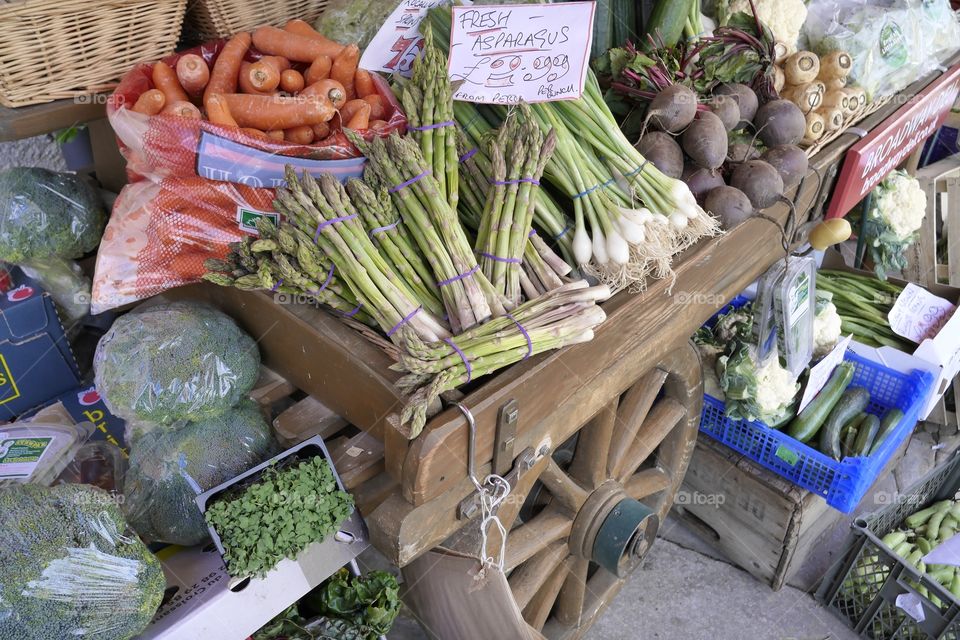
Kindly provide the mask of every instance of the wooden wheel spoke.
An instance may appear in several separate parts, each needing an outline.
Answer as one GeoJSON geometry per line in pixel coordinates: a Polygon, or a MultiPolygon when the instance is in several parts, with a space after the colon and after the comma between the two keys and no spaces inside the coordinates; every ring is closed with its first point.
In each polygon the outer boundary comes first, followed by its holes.
{"type": "Polygon", "coordinates": [[[541,588],[523,610],[523,615],[526,621],[534,628],[538,630],[542,629],[545,624],[560,591],[569,573],[574,556],[567,556],[554,570],[541,588]]]}
{"type": "Polygon", "coordinates": [[[628,495],[639,501],[643,501],[643,498],[653,495],[668,488],[671,484],[672,479],[668,473],[659,467],[655,467],[647,469],[641,470],[629,478],[624,486],[628,495]]]}
{"type": "Polygon", "coordinates": [[[617,420],[617,412],[619,397],[615,397],[611,402],[601,409],[599,413],[586,424],[580,432],[575,453],[569,469],[570,476],[590,489],[595,489],[607,479],[607,467],[606,462],[609,456],[612,438],[617,420]]]}
{"type": "Polygon", "coordinates": [[[569,553],[566,544],[562,542],[555,542],[535,555],[512,572],[508,580],[518,607],[522,610],[529,604],[535,594],[540,590],[556,568],[569,553]]]}
{"type": "Polygon", "coordinates": [[[549,507],[528,522],[510,532],[508,538],[504,566],[504,570],[508,572],[537,553],[551,544],[568,536],[572,527],[572,522],[569,516],[549,507]]]}
{"type": "Polygon", "coordinates": [[[686,415],[686,410],[682,404],[671,398],[664,398],[656,404],[643,424],[643,430],[631,445],[628,452],[611,475],[622,483],[631,476],[634,472],[656,449],[686,415]]]}
{"type": "Polygon", "coordinates": [[[560,505],[565,509],[576,514],[588,497],[588,493],[564,472],[552,458],[541,475],[540,480],[560,505]]]}
{"type": "Polygon", "coordinates": [[[584,604],[589,566],[589,560],[582,558],[574,558],[570,571],[561,589],[558,597],[556,618],[563,624],[572,627],[579,627],[584,604]]]}
{"type": "Polygon", "coordinates": [[[616,475],[612,472],[619,468],[621,464],[659,393],[669,373],[661,369],[655,368],[640,379],[624,394],[619,406],[615,429],[612,437],[607,468],[611,476],[616,475]]]}

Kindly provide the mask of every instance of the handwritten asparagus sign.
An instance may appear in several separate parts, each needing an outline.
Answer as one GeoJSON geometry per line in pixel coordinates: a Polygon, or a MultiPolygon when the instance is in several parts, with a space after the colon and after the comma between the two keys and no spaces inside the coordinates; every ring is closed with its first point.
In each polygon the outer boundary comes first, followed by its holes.
{"type": "MultiPolygon", "coordinates": [[[[388,18],[366,48],[359,63],[359,67],[372,71],[379,71],[387,73],[398,73],[407,77],[411,75],[412,64],[422,50],[423,38],[418,28],[430,9],[440,6],[450,4],[451,0],[402,0],[388,18]]],[[[462,0],[467,5],[471,4],[470,0],[462,0]]],[[[383,2],[387,0],[377,0],[383,2]]]]}
{"type": "Polygon", "coordinates": [[[453,7],[449,63],[450,80],[458,87],[454,96],[457,100],[482,103],[507,104],[575,99],[582,95],[587,69],[595,7],[595,2],[572,2],[557,4],[547,4],[453,7]]]}

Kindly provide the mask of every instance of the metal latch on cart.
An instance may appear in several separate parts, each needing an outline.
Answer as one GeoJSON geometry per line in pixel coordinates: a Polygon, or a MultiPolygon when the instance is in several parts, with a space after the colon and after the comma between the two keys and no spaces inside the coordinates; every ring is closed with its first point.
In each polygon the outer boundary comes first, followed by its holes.
{"type": "MultiPolygon", "coordinates": [[[[525,448],[516,459],[511,470],[509,465],[514,459],[514,448],[519,412],[516,401],[512,400],[500,408],[494,446],[492,472],[504,478],[514,488],[521,476],[533,466],[538,455],[532,447],[525,448]]],[[[482,484],[476,475],[475,462],[476,425],[472,413],[463,404],[456,404],[466,419],[469,428],[468,441],[468,475],[479,491],[463,499],[458,506],[458,519],[463,520],[472,518],[480,510],[481,504],[479,489],[482,484]]]]}

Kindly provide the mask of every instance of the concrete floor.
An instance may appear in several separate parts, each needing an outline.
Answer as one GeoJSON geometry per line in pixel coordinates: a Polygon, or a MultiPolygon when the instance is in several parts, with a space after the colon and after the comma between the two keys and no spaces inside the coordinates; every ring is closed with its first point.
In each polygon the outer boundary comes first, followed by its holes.
{"type": "Polygon", "coordinates": [[[58,145],[47,135],[10,142],[0,142],[0,169],[16,166],[23,166],[40,167],[60,171],[66,170],[66,165],[63,159],[58,145]]]}

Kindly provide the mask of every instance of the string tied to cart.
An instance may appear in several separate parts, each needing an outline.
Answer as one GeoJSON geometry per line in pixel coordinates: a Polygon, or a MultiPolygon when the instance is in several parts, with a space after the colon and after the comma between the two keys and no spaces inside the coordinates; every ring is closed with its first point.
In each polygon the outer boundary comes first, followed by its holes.
{"type": "Polygon", "coordinates": [[[496,513],[511,492],[511,485],[506,479],[499,475],[491,473],[481,482],[477,476],[475,468],[476,423],[471,411],[459,401],[455,405],[465,417],[469,429],[468,440],[468,475],[479,495],[481,515],[480,520],[480,559],[483,567],[495,567],[502,572],[504,568],[504,562],[508,532],[496,513]],[[488,538],[492,526],[500,535],[500,552],[495,556],[488,554],[488,538]]]}

